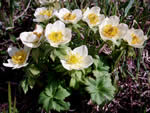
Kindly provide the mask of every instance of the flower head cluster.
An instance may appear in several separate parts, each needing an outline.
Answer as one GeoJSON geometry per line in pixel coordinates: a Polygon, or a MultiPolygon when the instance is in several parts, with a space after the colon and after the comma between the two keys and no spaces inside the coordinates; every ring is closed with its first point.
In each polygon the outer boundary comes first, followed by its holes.
{"type": "MultiPolygon", "coordinates": [[[[75,24],[82,20],[87,23],[90,28],[97,27],[99,27],[99,33],[101,38],[105,41],[109,40],[113,42],[114,44],[118,45],[118,40],[122,40],[122,39],[128,43],[129,45],[137,48],[141,48],[144,42],[147,38],[144,34],[142,30],[139,31],[141,32],[138,32],[139,30],[133,28],[129,29],[128,26],[128,25],[119,22],[119,17],[115,16],[106,17],[102,14],[100,14],[100,8],[96,6],[95,7],[89,8],[87,8],[83,13],[80,9],[76,9],[71,11],[67,10],[69,9],[63,8],[57,11],[54,11],[49,18],[46,16],[42,13],[40,13],[39,12],[40,16],[34,16],[37,18],[34,20],[39,20],[39,17],[41,21],[37,21],[37,22],[41,22],[46,20],[47,19],[50,19],[52,15],[57,17],[59,19],[66,24],[70,23],[75,24]],[[44,15],[40,15],[42,14],[44,15]]],[[[36,11],[35,14],[37,11],[36,9],[36,11]]],[[[38,9],[40,9],[39,7],[38,9]]]]}
{"type": "MultiPolygon", "coordinates": [[[[4,63],[4,66],[16,68],[19,68],[27,65],[26,61],[27,61],[30,51],[29,47],[30,48],[35,48],[39,47],[42,41],[46,41],[42,39],[45,37],[47,42],[53,47],[58,49],[60,45],[69,43],[70,42],[73,35],[72,34],[72,29],[67,27],[65,24],[77,24],[80,22],[78,21],[83,22],[87,24],[90,28],[98,28],[99,30],[99,35],[103,41],[107,41],[107,40],[111,41],[115,44],[118,45],[118,41],[121,40],[127,41],[128,45],[132,46],[136,48],[142,48],[143,46],[144,41],[147,40],[147,35],[146,37],[141,29],[135,29],[133,28],[129,29],[127,24],[121,23],[119,21],[119,17],[115,16],[106,17],[102,14],[100,14],[100,8],[96,6],[91,8],[87,8],[84,12],[79,9],[69,10],[65,8],[60,9],[57,11],[51,8],[42,7],[36,9],[34,15],[35,19],[32,20],[39,23],[42,22],[49,22],[49,20],[55,16],[57,18],[54,18],[55,22],[53,23],[48,23],[45,27],[45,31],[43,28],[40,24],[37,24],[35,30],[27,32],[22,32],[19,37],[22,42],[25,46],[25,48],[20,50],[14,47],[12,47],[8,48],[8,52],[12,59],[8,59],[8,63],[4,63]]],[[[70,70],[74,69],[76,70],[80,70],[88,67],[93,64],[93,60],[92,56],[88,55],[88,49],[86,45],[81,45],[83,46],[78,47],[73,50],[67,50],[67,54],[65,58],[61,59],[60,60],[60,61],[65,69],[70,70]]],[[[40,0],[39,2],[43,5],[57,1],[55,0],[40,0]]]]}

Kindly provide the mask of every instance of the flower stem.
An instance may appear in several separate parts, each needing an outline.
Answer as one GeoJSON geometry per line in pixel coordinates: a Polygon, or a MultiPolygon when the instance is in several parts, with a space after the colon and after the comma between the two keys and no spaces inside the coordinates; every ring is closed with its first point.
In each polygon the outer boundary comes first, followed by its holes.
{"type": "Polygon", "coordinates": [[[10,80],[8,83],[8,99],[9,109],[9,113],[11,113],[11,91],[10,80]]]}

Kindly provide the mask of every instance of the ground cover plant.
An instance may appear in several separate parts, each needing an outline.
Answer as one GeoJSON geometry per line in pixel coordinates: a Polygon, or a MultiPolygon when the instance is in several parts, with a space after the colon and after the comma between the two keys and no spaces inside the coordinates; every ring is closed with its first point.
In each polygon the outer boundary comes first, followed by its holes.
{"type": "Polygon", "coordinates": [[[149,1],[142,1],[134,0],[124,1],[94,0],[89,1],[85,0],[79,1],[81,0],[39,0],[19,1],[15,0],[13,1],[4,1],[0,2],[1,12],[1,49],[1,69],[2,73],[1,78],[1,95],[5,98],[0,98],[0,112],[7,112],[12,113],[23,112],[27,113],[34,112],[81,112],[85,113],[96,112],[113,112],[117,113],[124,112],[150,112],[150,106],[149,102],[150,98],[149,71],[150,67],[149,54],[149,30],[150,32],[149,21],[150,11],[149,1]],[[7,98],[6,94],[8,94],[8,104],[7,102],[7,98]],[[6,86],[8,83],[8,89],[6,86]]]}

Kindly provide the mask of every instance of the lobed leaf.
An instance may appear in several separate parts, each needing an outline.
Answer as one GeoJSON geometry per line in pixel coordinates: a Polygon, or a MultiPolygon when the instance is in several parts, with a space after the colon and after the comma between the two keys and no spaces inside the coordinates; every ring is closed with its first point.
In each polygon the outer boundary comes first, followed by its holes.
{"type": "Polygon", "coordinates": [[[109,100],[113,99],[115,91],[115,89],[111,82],[110,76],[105,76],[97,78],[96,79],[95,81],[93,78],[89,77],[86,81],[86,86],[87,84],[86,90],[90,93],[92,101],[98,104],[99,105],[108,100],[111,101],[109,100]]]}
{"type": "Polygon", "coordinates": [[[65,102],[64,99],[70,95],[70,93],[60,85],[59,85],[55,83],[51,83],[51,85],[50,83],[46,89],[45,87],[45,89],[40,95],[39,99],[39,103],[43,105],[43,107],[47,112],[52,109],[57,111],[59,112],[63,110],[68,110],[70,106],[70,103],[69,102],[65,102]]]}

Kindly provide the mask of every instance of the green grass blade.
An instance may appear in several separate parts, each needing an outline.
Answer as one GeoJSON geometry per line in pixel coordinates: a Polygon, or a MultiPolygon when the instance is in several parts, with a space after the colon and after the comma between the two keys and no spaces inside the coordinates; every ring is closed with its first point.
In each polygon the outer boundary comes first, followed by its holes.
{"type": "Polygon", "coordinates": [[[134,2],[134,0],[130,0],[130,2],[129,3],[125,9],[125,17],[126,17],[133,4],[134,2]]]}
{"type": "Polygon", "coordinates": [[[8,82],[8,99],[9,109],[9,113],[11,113],[11,89],[10,82],[8,82]]]}
{"type": "Polygon", "coordinates": [[[14,113],[16,113],[16,98],[15,96],[14,101],[13,112],[14,113]]]}

